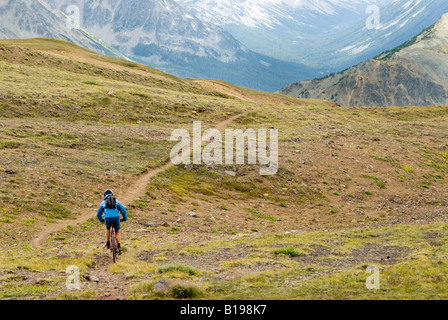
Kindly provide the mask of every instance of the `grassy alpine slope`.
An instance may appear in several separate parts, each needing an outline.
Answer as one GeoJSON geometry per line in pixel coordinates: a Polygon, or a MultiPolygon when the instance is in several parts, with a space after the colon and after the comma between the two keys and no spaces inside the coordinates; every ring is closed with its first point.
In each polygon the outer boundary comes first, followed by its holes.
{"type": "Polygon", "coordinates": [[[216,80],[180,79],[145,66],[99,55],[60,40],[0,40],[0,247],[0,299],[172,299],[185,298],[208,299],[373,299],[446,298],[448,255],[446,207],[448,154],[446,140],[447,107],[401,108],[342,108],[325,101],[303,100],[241,88],[216,80]],[[173,143],[169,141],[172,129],[184,128],[191,130],[191,120],[201,120],[204,127],[213,127],[234,116],[238,116],[228,127],[262,129],[272,127],[280,129],[280,170],[274,177],[261,177],[254,166],[175,166],[154,176],[141,197],[129,202],[130,220],[124,227],[125,251],[118,264],[111,265],[108,253],[102,249],[103,228],[94,217],[105,188],[117,189],[119,200],[123,190],[130,190],[138,177],[165,164],[173,143]],[[67,291],[65,269],[70,265],[79,266],[82,275],[80,291],[67,291]],[[365,286],[368,265],[378,266],[381,272],[381,290],[367,290],[365,286]],[[65,228],[53,232],[38,246],[32,242],[45,228],[62,223],[65,228]],[[154,284],[162,278],[171,288],[165,292],[154,291],[154,284]],[[79,224],[76,219],[84,210],[91,210],[92,218],[79,224]],[[87,279],[94,275],[101,279],[98,284],[87,279]],[[236,177],[226,175],[227,170],[236,172],[236,177]],[[199,218],[189,217],[188,212],[195,212],[199,218]]]}

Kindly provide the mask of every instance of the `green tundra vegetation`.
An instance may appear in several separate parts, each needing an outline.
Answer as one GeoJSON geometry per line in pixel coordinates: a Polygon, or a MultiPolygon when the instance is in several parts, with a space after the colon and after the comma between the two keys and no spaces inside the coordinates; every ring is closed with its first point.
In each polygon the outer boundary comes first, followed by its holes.
{"type": "Polygon", "coordinates": [[[43,39],[26,40],[0,40],[0,284],[0,299],[330,299],[447,299],[448,267],[447,181],[448,157],[447,133],[448,107],[372,108],[343,108],[326,101],[300,99],[242,88],[217,80],[181,79],[137,63],[103,56],[62,41],[43,39]],[[274,176],[260,176],[258,165],[188,165],[166,166],[174,143],[170,138],[173,129],[192,129],[192,121],[202,121],[203,128],[279,129],[279,170],[274,176]],[[112,264],[110,255],[104,248],[103,226],[96,219],[96,210],[107,187],[113,189],[129,210],[129,221],[123,225],[123,252],[117,264],[112,264]],[[81,290],[68,290],[66,268],[72,265],[79,267],[81,275],[81,290]],[[380,290],[367,290],[368,266],[376,266],[380,272],[380,290]],[[137,182],[143,175],[155,172],[142,188],[137,182]],[[106,283],[119,285],[120,291],[109,291],[106,283]],[[165,290],[158,290],[161,279],[169,285],[165,290]],[[98,276],[100,283],[94,283],[91,276],[98,276]]]}

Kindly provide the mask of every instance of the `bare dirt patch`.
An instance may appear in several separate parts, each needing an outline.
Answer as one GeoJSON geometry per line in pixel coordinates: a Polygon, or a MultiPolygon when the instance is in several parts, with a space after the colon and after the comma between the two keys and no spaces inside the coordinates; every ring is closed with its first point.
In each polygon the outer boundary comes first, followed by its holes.
{"type": "Polygon", "coordinates": [[[424,238],[431,246],[442,246],[442,243],[439,241],[438,241],[441,237],[441,235],[439,233],[435,232],[430,232],[426,234],[424,238]]]}
{"type": "Polygon", "coordinates": [[[192,266],[196,268],[213,270],[217,270],[221,263],[244,258],[248,256],[250,252],[247,248],[243,247],[237,247],[234,249],[224,249],[212,252],[202,253],[199,255],[169,255],[168,258],[172,261],[176,263],[180,263],[192,266]]]}
{"type": "Polygon", "coordinates": [[[329,267],[344,268],[357,265],[363,263],[376,263],[384,265],[392,265],[398,263],[400,259],[409,255],[413,250],[407,247],[389,246],[385,246],[374,244],[366,244],[363,248],[354,250],[349,254],[345,255],[342,257],[332,254],[332,247],[318,246],[311,246],[312,252],[304,256],[295,258],[293,259],[305,265],[315,264],[329,267]]]}

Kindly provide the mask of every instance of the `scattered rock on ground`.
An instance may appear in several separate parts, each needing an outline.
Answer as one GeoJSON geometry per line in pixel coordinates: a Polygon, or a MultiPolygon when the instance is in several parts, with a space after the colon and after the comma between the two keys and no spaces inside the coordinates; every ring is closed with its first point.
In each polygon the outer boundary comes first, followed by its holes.
{"type": "Polygon", "coordinates": [[[98,277],[91,275],[85,275],[84,278],[89,281],[94,282],[98,282],[100,281],[98,277]]]}
{"type": "Polygon", "coordinates": [[[153,286],[154,291],[159,292],[165,292],[169,290],[170,288],[169,284],[164,280],[160,280],[153,286]]]}
{"type": "Polygon", "coordinates": [[[153,228],[157,227],[157,224],[152,222],[146,223],[148,222],[140,222],[140,225],[142,225],[146,227],[153,227],[153,228]]]}
{"type": "Polygon", "coordinates": [[[198,215],[194,212],[190,212],[187,214],[191,217],[195,218],[199,218],[198,215]]]}

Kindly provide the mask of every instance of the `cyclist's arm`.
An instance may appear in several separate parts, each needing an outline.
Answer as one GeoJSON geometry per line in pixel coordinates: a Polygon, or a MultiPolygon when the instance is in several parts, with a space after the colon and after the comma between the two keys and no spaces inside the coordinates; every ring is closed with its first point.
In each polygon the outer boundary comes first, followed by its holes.
{"type": "Polygon", "coordinates": [[[104,221],[103,220],[104,207],[101,204],[97,212],[97,217],[100,222],[104,221]]]}
{"type": "Polygon", "coordinates": [[[126,208],[120,203],[117,203],[118,210],[119,210],[123,217],[123,220],[126,221],[128,220],[126,208]]]}

